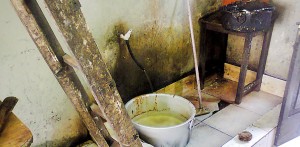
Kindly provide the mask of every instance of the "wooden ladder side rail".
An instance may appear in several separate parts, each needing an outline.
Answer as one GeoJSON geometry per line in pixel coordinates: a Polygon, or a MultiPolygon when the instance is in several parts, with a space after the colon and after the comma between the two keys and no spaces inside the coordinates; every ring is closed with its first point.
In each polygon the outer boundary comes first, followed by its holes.
{"type": "Polygon", "coordinates": [[[94,98],[108,123],[110,123],[113,129],[116,133],[117,139],[121,146],[142,146],[137,132],[134,127],[128,114],[123,103],[115,83],[110,74],[91,33],[89,31],[84,17],[82,12],[80,8],[81,6],[79,0],[45,0],[45,2],[52,15],[62,34],[65,38],[71,50],[79,64],[80,68],[84,75],[89,85],[94,98]]]}
{"type": "Polygon", "coordinates": [[[107,142],[101,134],[101,130],[96,124],[89,112],[88,102],[84,101],[88,99],[88,97],[84,90],[82,85],[81,85],[79,80],[74,71],[71,67],[64,65],[61,61],[62,57],[55,56],[57,54],[64,55],[61,47],[54,35],[51,29],[46,30],[41,28],[39,24],[40,23],[45,23],[43,27],[49,27],[49,24],[44,20],[39,20],[39,23],[38,23],[31,10],[28,6],[26,2],[31,2],[33,1],[15,0],[11,0],[12,3],[19,17],[26,28],[29,34],[34,42],[53,73],[61,86],[75,107],[81,117],[89,132],[91,136],[98,146],[108,147],[107,142]],[[49,33],[48,34],[46,39],[46,32],[49,33]],[[48,40],[51,39],[51,41],[48,40]]]}

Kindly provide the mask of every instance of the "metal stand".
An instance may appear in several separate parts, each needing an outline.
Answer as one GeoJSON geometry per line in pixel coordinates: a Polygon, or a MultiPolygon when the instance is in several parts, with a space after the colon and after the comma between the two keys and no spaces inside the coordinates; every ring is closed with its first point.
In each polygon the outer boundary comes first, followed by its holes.
{"type": "MultiPolygon", "coordinates": [[[[208,15],[200,19],[199,21],[201,28],[200,41],[200,73],[201,85],[204,85],[206,70],[205,65],[206,67],[206,62],[208,49],[207,44],[209,38],[207,38],[207,30],[211,31],[218,32],[228,35],[229,34],[245,37],[245,41],[244,48],[241,65],[240,73],[239,77],[237,90],[236,94],[235,103],[240,104],[243,96],[249,93],[254,90],[259,91],[262,82],[262,78],[265,68],[266,61],[269,48],[269,45],[272,31],[272,27],[266,31],[255,32],[251,33],[244,33],[228,31],[223,28],[220,22],[220,13],[216,12],[208,15]],[[248,67],[249,58],[250,54],[252,38],[258,34],[263,32],[264,36],[263,44],[261,52],[259,64],[256,77],[256,80],[252,82],[245,86],[245,80],[248,67]]],[[[200,88],[204,89],[204,86],[200,88]]]]}

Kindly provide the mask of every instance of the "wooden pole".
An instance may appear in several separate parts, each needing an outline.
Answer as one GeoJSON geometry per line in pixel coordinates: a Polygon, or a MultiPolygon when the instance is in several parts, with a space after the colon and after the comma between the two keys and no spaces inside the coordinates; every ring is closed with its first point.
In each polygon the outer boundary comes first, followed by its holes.
{"type": "Polygon", "coordinates": [[[99,50],[94,40],[92,35],[89,31],[84,17],[82,12],[80,8],[81,6],[79,0],[45,0],[45,1],[61,32],[65,38],[71,50],[78,62],[82,72],[83,72],[92,92],[95,99],[106,120],[111,124],[112,128],[116,133],[121,146],[141,146],[141,143],[137,133],[125,109],[124,105],[117,89],[115,83],[110,74],[103,60],[99,50]]]}
{"type": "MultiPolygon", "coordinates": [[[[88,97],[79,81],[78,77],[75,74],[74,70],[68,66],[63,66],[62,59],[63,52],[48,23],[42,15],[34,16],[33,11],[29,8],[27,4],[31,2],[33,3],[37,1],[30,0],[26,1],[22,0],[11,0],[12,3],[19,17],[36,45],[50,68],[65,92],[72,102],[78,112],[91,135],[91,136],[98,146],[104,147],[108,147],[107,143],[101,134],[100,130],[91,116],[89,110],[88,101],[88,97]],[[58,57],[55,55],[61,55],[58,57]],[[47,33],[47,38],[45,37],[47,33]],[[35,19],[39,19],[38,21],[35,19]]],[[[42,12],[38,9],[35,9],[34,15],[42,12]]],[[[37,4],[34,6],[38,6],[37,4]]]]}

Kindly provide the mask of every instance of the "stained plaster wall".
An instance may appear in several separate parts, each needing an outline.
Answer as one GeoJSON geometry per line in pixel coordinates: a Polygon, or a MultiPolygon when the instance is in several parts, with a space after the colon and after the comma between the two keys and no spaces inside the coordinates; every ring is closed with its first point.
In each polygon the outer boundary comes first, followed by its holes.
{"type": "MultiPolygon", "coordinates": [[[[296,0],[272,0],[272,3],[276,6],[279,16],[275,22],[272,36],[266,66],[265,74],[281,79],[286,80],[287,78],[289,66],[293,50],[293,45],[295,41],[295,38],[297,30],[296,22],[299,22],[300,7],[300,3],[296,0]]],[[[228,40],[227,57],[227,61],[234,63],[239,63],[242,56],[242,51],[244,40],[243,38],[236,36],[230,35],[228,40]]],[[[258,36],[253,39],[252,49],[250,57],[250,68],[255,69],[257,66],[260,53],[260,49],[262,44],[262,36],[258,36]]]]}
{"type": "MultiPolygon", "coordinates": [[[[183,74],[193,69],[193,62],[191,44],[188,23],[187,5],[185,0],[152,0],[144,1],[128,0],[125,2],[121,0],[109,1],[90,0],[88,1],[81,0],[82,9],[93,35],[108,66],[113,77],[116,81],[117,86],[125,102],[134,96],[147,92],[149,92],[149,87],[145,76],[142,71],[138,68],[130,57],[124,42],[118,38],[120,33],[126,33],[129,29],[133,29],[130,41],[133,52],[140,63],[144,66],[148,73],[153,84],[156,89],[169,83],[183,74]]],[[[220,0],[191,0],[194,30],[197,46],[199,42],[199,30],[198,19],[209,11],[216,10],[220,4],[220,0]]]]}
{"type": "MultiPolygon", "coordinates": [[[[170,0],[157,0],[139,1],[133,0],[123,1],[119,0],[115,1],[81,0],[82,10],[87,20],[88,25],[108,66],[111,73],[116,81],[121,94],[125,101],[134,96],[149,91],[146,80],[143,74],[137,67],[131,59],[123,42],[118,39],[119,33],[124,33],[130,28],[134,30],[130,41],[133,48],[133,51],[137,58],[147,69],[156,88],[163,86],[179,76],[193,69],[191,45],[189,34],[186,1],[180,0],[168,1],[170,0]]],[[[83,138],[87,133],[78,115],[70,102],[51,72],[14,11],[9,1],[3,1],[0,6],[0,99],[2,100],[8,96],[15,96],[19,98],[19,102],[13,111],[32,131],[34,140],[33,146],[67,146],[71,143],[70,140],[74,139],[83,138]]],[[[197,44],[199,37],[199,27],[197,22],[198,18],[206,13],[210,10],[216,9],[220,4],[220,0],[191,0],[193,16],[194,31],[197,44]]],[[[43,12],[46,12],[45,6],[41,4],[43,12]]],[[[64,42],[63,38],[58,35],[60,41],[64,42]]],[[[51,25],[55,28],[55,26],[52,19],[51,25]]],[[[56,29],[55,33],[60,34],[56,29]]]]}

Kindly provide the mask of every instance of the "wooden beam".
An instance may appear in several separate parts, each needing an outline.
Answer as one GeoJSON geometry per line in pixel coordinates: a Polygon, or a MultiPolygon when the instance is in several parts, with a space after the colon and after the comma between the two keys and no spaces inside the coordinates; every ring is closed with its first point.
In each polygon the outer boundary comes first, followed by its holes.
{"type": "Polygon", "coordinates": [[[125,107],[120,96],[115,83],[110,74],[103,60],[99,50],[94,40],[92,35],[89,31],[84,17],[81,11],[80,6],[80,2],[77,0],[44,0],[47,5],[58,26],[66,40],[70,48],[76,59],[77,59],[81,69],[85,76],[95,99],[106,120],[110,123],[113,129],[116,133],[121,146],[142,146],[137,132],[133,126],[130,118],[125,109],[125,107]]]}
{"type": "Polygon", "coordinates": [[[67,66],[63,66],[63,63],[61,63],[63,52],[59,43],[51,30],[49,25],[37,4],[36,1],[32,0],[25,1],[23,0],[11,0],[12,3],[18,15],[22,22],[25,26],[29,34],[38,48],[48,65],[52,71],[55,75],[58,81],[67,95],[70,99],[81,117],[85,125],[90,132],[91,136],[98,146],[109,147],[102,135],[99,128],[96,124],[89,112],[88,101],[88,97],[84,90],[84,89],[74,71],[71,67],[67,66]],[[62,55],[59,57],[55,56],[57,55],[62,55]]]}
{"type": "Polygon", "coordinates": [[[0,100],[0,135],[5,125],[9,115],[11,114],[12,110],[18,101],[19,100],[15,97],[7,97],[7,99],[6,97],[2,103],[0,100]]]}

